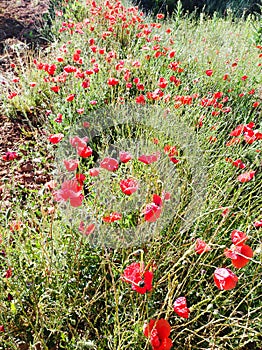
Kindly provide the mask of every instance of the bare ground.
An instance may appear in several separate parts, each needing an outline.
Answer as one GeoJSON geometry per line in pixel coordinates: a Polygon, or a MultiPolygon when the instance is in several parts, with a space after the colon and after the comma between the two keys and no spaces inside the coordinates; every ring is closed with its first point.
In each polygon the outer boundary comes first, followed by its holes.
{"type": "MultiPolygon", "coordinates": [[[[44,183],[50,180],[50,171],[48,161],[44,167],[42,162],[46,156],[40,149],[38,140],[46,138],[44,131],[39,129],[31,130],[27,124],[15,118],[9,118],[5,115],[5,111],[0,107],[0,209],[4,210],[11,206],[16,188],[21,192],[31,190],[38,190],[42,188],[44,183]],[[11,161],[6,161],[1,158],[8,151],[16,151],[18,154],[18,159],[11,161]],[[35,154],[40,154],[40,156],[35,156],[35,154]],[[35,150],[32,154],[31,149],[35,150]]],[[[42,15],[48,12],[50,0],[0,0],[0,93],[8,93],[8,80],[10,77],[9,70],[10,62],[15,55],[10,48],[13,44],[16,48],[19,47],[22,51],[31,43],[44,44],[39,31],[43,23],[42,15]]]]}

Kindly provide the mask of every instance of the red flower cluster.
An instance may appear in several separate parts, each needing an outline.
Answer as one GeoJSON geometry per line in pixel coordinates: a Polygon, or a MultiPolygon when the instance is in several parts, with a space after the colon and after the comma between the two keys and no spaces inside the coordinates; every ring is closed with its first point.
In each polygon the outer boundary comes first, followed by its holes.
{"type": "Polygon", "coordinates": [[[226,160],[226,161],[230,163],[234,166],[240,169],[244,169],[246,166],[241,159],[238,159],[234,161],[233,159],[227,157],[226,160]]]}
{"type": "Polygon", "coordinates": [[[82,139],[77,136],[70,139],[71,146],[72,145],[75,149],[76,147],[77,153],[78,155],[83,158],[87,158],[91,156],[92,154],[92,150],[88,145],[87,147],[88,138],[86,137],[82,138],[82,139]]]}
{"type": "Polygon", "coordinates": [[[243,125],[245,124],[241,124],[236,127],[230,134],[230,136],[238,137],[239,136],[243,134],[246,143],[251,144],[257,140],[261,140],[262,138],[262,133],[258,131],[254,131],[253,129],[255,126],[254,122],[250,122],[250,123],[243,125]]]}
{"type": "Polygon", "coordinates": [[[11,161],[17,158],[18,156],[19,155],[15,152],[6,152],[2,157],[3,160],[6,161],[11,161]]]}
{"type": "Polygon", "coordinates": [[[168,156],[170,161],[174,163],[175,164],[176,164],[180,161],[175,156],[179,155],[178,154],[177,148],[174,146],[166,145],[164,148],[164,154],[165,152],[168,156]]]}

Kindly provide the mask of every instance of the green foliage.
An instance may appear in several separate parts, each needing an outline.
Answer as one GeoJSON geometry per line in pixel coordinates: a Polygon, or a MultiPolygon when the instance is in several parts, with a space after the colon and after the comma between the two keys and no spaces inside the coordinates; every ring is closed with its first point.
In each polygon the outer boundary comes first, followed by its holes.
{"type": "MultiPolygon", "coordinates": [[[[258,13],[257,15],[258,19],[257,20],[255,23],[252,21],[251,21],[253,29],[253,35],[254,41],[256,45],[261,45],[262,41],[262,17],[261,10],[259,15],[258,13]]],[[[260,10],[262,9],[262,6],[260,6],[260,10]]]]}
{"type": "Polygon", "coordinates": [[[155,14],[161,12],[172,14],[175,10],[180,2],[181,2],[184,11],[189,13],[196,12],[199,14],[203,11],[209,15],[213,15],[214,13],[218,13],[223,16],[227,15],[227,11],[231,11],[237,17],[245,16],[249,14],[261,13],[261,9],[257,0],[205,0],[177,0],[173,1],[169,0],[156,0],[150,1],[146,0],[142,0],[138,3],[147,11],[151,11],[155,14]]]}

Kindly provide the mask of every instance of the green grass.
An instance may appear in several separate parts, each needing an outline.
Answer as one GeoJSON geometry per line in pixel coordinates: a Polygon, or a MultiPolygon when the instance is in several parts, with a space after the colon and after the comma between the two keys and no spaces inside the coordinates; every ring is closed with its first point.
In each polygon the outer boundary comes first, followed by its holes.
{"type": "MultiPolygon", "coordinates": [[[[142,239],[123,247],[121,243],[112,248],[104,235],[97,244],[92,244],[92,236],[85,237],[78,230],[82,212],[63,210],[47,188],[36,190],[25,189],[15,182],[3,184],[5,190],[11,193],[12,208],[8,209],[1,202],[0,223],[0,268],[0,325],[4,325],[5,331],[0,333],[0,349],[14,350],[25,344],[30,349],[150,349],[150,343],[143,334],[143,324],[153,318],[166,318],[172,326],[171,337],[174,349],[239,349],[261,349],[261,228],[255,228],[253,223],[262,219],[261,160],[261,139],[249,145],[242,137],[239,144],[227,146],[230,132],[240,124],[255,123],[255,130],[262,132],[261,97],[261,50],[255,42],[253,27],[259,26],[259,20],[250,17],[246,20],[230,18],[224,19],[215,16],[211,19],[202,14],[199,19],[184,15],[179,18],[161,20],[140,16],[128,3],[124,7],[115,1],[111,1],[111,16],[116,15],[115,9],[126,17],[127,29],[122,27],[124,17],[106,18],[107,8],[103,2],[97,1],[101,9],[92,10],[91,2],[69,2],[63,5],[63,15],[55,17],[49,33],[53,40],[49,47],[39,52],[27,52],[25,62],[19,56],[12,74],[21,80],[17,83],[10,82],[10,90],[2,93],[2,112],[17,122],[23,121],[35,129],[46,129],[46,138],[35,137],[34,143],[14,150],[24,157],[41,159],[43,166],[54,166],[51,176],[58,181],[62,179],[57,172],[67,154],[69,137],[77,135],[84,120],[90,122],[90,128],[83,131],[90,134],[90,145],[99,155],[101,159],[115,149],[118,153],[124,146],[135,156],[161,151],[161,162],[146,165],[136,160],[122,165],[116,174],[101,172],[101,178],[89,178],[89,168],[97,165],[96,159],[81,160],[80,169],[87,177],[87,184],[96,183],[94,187],[101,190],[99,199],[86,195],[83,203],[85,223],[96,215],[103,235],[118,233],[134,222],[137,229],[142,215],[127,210],[126,197],[118,190],[118,180],[127,175],[139,179],[142,191],[129,197],[131,209],[150,203],[153,192],[162,195],[160,185],[172,189],[171,197],[180,194],[171,208],[165,203],[162,220],[152,236],[150,223],[142,239]],[[126,266],[142,260],[146,266],[156,266],[154,273],[153,290],[144,295],[131,290],[131,286],[120,279],[126,266]],[[255,252],[252,260],[242,269],[235,269],[223,251],[231,246],[230,234],[235,229],[246,232],[249,238],[247,242],[255,252]],[[214,285],[213,276],[216,267],[228,267],[239,277],[238,285],[232,290],[222,292],[214,285]],[[185,296],[191,312],[188,319],[179,318],[173,310],[173,303],[179,296],[185,296]],[[122,208],[126,221],[106,225],[101,219],[106,211],[111,212],[122,208]],[[62,81],[63,68],[69,65],[77,67],[80,72],[96,68],[95,63],[100,71],[83,77],[68,72],[66,81],[62,81]],[[160,76],[169,81],[162,98],[150,99],[148,93],[156,91],[160,76]],[[179,163],[174,165],[162,151],[166,144],[177,146],[179,163]],[[210,252],[199,255],[194,250],[196,238],[204,240],[211,248],[210,252]],[[55,64],[57,68],[53,76],[37,68],[34,59],[45,64],[55,64]],[[251,182],[242,183],[237,180],[238,175],[251,170],[257,171],[251,182]],[[49,144],[47,135],[62,132],[66,137],[57,145],[49,144]],[[127,69],[130,73],[129,83],[138,77],[145,90],[139,90],[133,82],[129,89],[124,79],[127,69]],[[224,93],[217,101],[223,105],[203,106],[203,99],[211,100],[216,92],[224,93]],[[238,169],[225,159],[241,159],[246,165],[246,169],[238,169]],[[94,39],[97,48],[105,48],[105,55],[90,50],[90,39],[94,39]],[[72,57],[76,49],[81,49],[82,64],[73,61],[72,57]],[[21,228],[12,232],[9,227],[14,220],[21,221],[21,228]],[[70,23],[74,31],[67,30],[59,32],[63,22],[70,23]],[[119,84],[110,87],[106,81],[111,77],[119,79],[119,84]],[[170,62],[177,62],[182,71],[169,69],[170,62]],[[145,95],[145,105],[136,104],[136,97],[145,95]],[[168,80],[173,75],[182,82],[176,85],[168,80]],[[148,41],[139,33],[151,29],[148,41]],[[184,96],[192,96],[192,103],[183,104],[184,96]],[[90,87],[85,89],[81,85],[84,79],[89,80],[90,87]],[[4,278],[7,268],[12,268],[12,277],[4,278]],[[54,122],[59,112],[63,117],[62,123],[54,122]],[[56,85],[61,88],[57,94],[49,88],[56,85]],[[12,90],[19,94],[12,99],[7,97],[12,90]],[[75,94],[74,100],[68,103],[66,96],[75,94]],[[222,211],[229,207],[229,215],[222,217],[222,211]],[[213,70],[212,76],[205,75],[208,68],[213,70]],[[176,51],[174,57],[167,56],[172,50],[176,51]],[[64,62],[58,62],[56,57],[64,57],[64,62]],[[50,164],[50,153],[56,159],[50,164]],[[30,87],[30,82],[37,82],[35,87],[30,87]],[[203,126],[199,126],[199,119],[203,118],[203,126]],[[254,102],[260,102],[257,108],[253,106],[254,102]],[[158,145],[151,140],[158,138],[158,145]]],[[[14,160],[13,171],[18,167],[14,160]]]]}

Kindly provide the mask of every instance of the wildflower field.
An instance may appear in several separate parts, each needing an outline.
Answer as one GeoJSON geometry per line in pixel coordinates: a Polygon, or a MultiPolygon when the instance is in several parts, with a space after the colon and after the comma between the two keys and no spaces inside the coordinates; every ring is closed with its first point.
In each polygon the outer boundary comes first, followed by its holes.
{"type": "Polygon", "coordinates": [[[1,113],[20,129],[20,137],[9,147],[1,149],[1,165],[9,171],[0,181],[0,350],[26,349],[169,350],[211,349],[218,350],[262,350],[262,283],[261,252],[262,214],[262,61],[261,16],[250,15],[245,18],[236,18],[229,12],[223,19],[215,13],[212,17],[185,13],[179,2],[171,17],[162,13],[145,16],[138,7],[126,1],[109,0],[63,1],[55,1],[49,20],[52,26],[41,29],[49,45],[36,49],[15,50],[6,69],[5,79],[1,85],[1,113]],[[16,174],[23,167],[24,183],[18,182],[16,174]]]}

